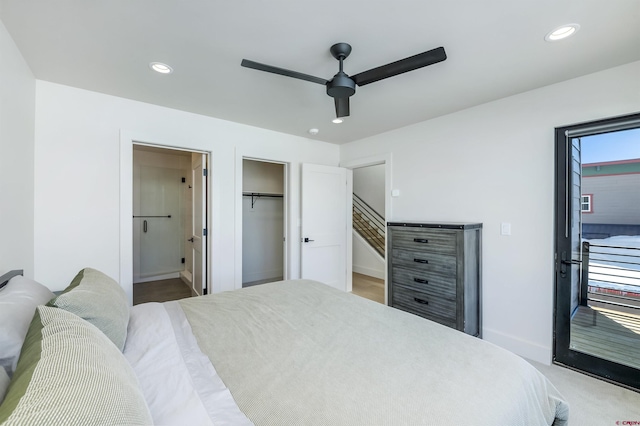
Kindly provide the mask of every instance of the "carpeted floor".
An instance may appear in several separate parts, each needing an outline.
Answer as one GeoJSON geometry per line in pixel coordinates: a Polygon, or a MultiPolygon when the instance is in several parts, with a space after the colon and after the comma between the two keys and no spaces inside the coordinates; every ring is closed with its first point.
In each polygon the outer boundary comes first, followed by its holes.
{"type": "Polygon", "coordinates": [[[570,404],[570,426],[610,426],[629,424],[640,424],[640,393],[629,390],[589,376],[558,365],[547,366],[533,361],[528,361],[549,379],[570,404]]]}

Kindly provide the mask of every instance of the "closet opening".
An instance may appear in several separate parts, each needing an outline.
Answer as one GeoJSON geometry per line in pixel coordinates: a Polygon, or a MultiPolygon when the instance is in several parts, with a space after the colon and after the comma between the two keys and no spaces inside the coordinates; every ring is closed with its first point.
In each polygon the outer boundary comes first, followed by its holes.
{"type": "Polygon", "coordinates": [[[262,160],[243,158],[242,163],[242,288],[286,279],[286,204],[286,177],[287,173],[286,164],[262,160]]]}
{"type": "Polygon", "coordinates": [[[133,143],[133,219],[133,304],[148,302],[160,302],[207,294],[209,269],[207,236],[208,212],[208,154],[202,152],[167,148],[133,143]]]}

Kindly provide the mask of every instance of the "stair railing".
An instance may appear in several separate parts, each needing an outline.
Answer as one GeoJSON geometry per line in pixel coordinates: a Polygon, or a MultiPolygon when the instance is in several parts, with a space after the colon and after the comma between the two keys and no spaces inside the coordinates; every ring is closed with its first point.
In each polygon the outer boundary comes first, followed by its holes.
{"type": "Polygon", "coordinates": [[[385,249],[384,245],[386,228],[384,217],[377,212],[361,198],[354,193],[353,196],[353,209],[354,221],[353,226],[361,237],[365,239],[371,247],[383,257],[385,256],[385,249]],[[365,226],[360,225],[358,218],[364,222],[365,226]]]}

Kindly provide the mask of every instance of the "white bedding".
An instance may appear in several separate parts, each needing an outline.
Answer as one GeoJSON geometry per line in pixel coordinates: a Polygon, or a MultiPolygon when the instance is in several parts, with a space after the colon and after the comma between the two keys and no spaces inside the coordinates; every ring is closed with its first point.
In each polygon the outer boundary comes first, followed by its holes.
{"type": "Polygon", "coordinates": [[[238,408],[229,391],[221,380],[207,357],[200,351],[187,320],[177,302],[168,302],[163,304],[150,303],[134,306],[131,311],[126,345],[124,349],[124,354],[136,373],[155,424],[160,425],[247,425],[252,424],[238,408]]]}
{"type": "Polygon", "coordinates": [[[483,426],[567,425],[568,405],[543,375],[522,359],[496,346],[416,316],[345,293],[316,282],[300,280],[267,284],[236,291],[160,304],[152,303],[135,306],[132,310],[128,337],[124,352],[137,375],[155,423],[165,425],[249,424],[264,425],[304,424],[347,425],[419,424],[428,425],[469,424],[483,426]]]}

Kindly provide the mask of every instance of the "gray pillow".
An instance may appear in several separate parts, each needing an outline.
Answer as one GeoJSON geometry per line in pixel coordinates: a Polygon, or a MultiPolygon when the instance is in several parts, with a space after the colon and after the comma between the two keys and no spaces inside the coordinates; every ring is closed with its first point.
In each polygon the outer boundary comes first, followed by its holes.
{"type": "Polygon", "coordinates": [[[0,422],[3,426],[16,425],[152,425],[152,419],[134,372],[122,354],[108,338],[93,325],[73,314],[64,310],[39,305],[30,326],[16,371],[0,409],[0,422]]]}
{"type": "Polygon", "coordinates": [[[20,275],[12,278],[0,293],[0,369],[4,369],[11,377],[15,368],[25,336],[37,306],[45,304],[55,296],[46,286],[20,275]]]}
{"type": "Polygon", "coordinates": [[[76,276],[68,287],[61,294],[50,301],[47,306],[60,308],[75,314],[93,324],[99,329],[122,351],[125,342],[129,317],[129,308],[125,292],[117,282],[103,273],[91,268],[84,268],[76,276]]]}

